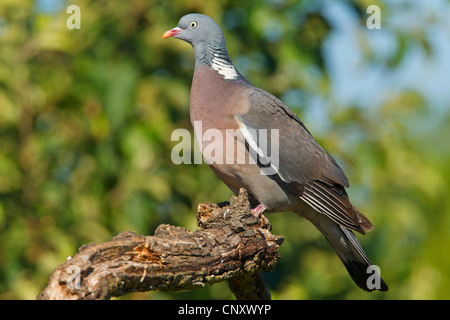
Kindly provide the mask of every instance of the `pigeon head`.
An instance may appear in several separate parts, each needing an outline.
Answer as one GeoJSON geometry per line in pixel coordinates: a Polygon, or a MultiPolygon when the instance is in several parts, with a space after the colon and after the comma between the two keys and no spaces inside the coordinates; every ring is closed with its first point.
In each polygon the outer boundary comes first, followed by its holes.
{"type": "Polygon", "coordinates": [[[223,76],[225,80],[238,80],[248,82],[234,67],[229,56],[224,35],[219,25],[211,18],[205,15],[194,13],[183,16],[179,21],[178,26],[164,33],[163,38],[173,37],[190,43],[194,48],[196,59],[196,67],[205,64],[215,70],[223,76]]]}
{"type": "Polygon", "coordinates": [[[225,39],[222,31],[218,24],[211,18],[205,15],[194,13],[192,14],[188,14],[182,17],[176,27],[164,33],[163,38],[173,37],[190,43],[195,49],[199,46],[205,46],[218,47],[222,46],[226,47],[225,39]]]}

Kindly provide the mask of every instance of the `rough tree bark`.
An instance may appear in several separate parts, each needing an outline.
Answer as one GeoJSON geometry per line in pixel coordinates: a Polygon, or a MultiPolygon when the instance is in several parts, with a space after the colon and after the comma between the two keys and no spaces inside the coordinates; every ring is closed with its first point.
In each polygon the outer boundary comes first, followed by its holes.
{"type": "Polygon", "coordinates": [[[90,244],[81,247],[76,255],[56,268],[49,280],[47,287],[39,294],[38,299],[108,299],[113,296],[119,296],[138,291],[165,290],[189,290],[228,279],[230,289],[238,299],[270,299],[270,294],[260,273],[272,270],[279,258],[278,247],[284,241],[282,237],[271,234],[269,222],[264,216],[258,217],[252,215],[246,191],[242,188],[238,197],[233,196],[228,205],[206,204],[199,204],[197,218],[200,229],[192,232],[184,228],[163,224],[158,226],[153,236],[138,236],[133,232],[124,232],[102,244],[90,244]]]}

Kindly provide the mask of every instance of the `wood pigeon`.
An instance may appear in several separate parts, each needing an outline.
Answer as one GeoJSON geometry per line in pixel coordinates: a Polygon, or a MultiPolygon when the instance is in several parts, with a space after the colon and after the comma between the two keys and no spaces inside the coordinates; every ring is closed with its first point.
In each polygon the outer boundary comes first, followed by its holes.
{"type": "Polygon", "coordinates": [[[373,228],[372,223],[351,204],[345,189],[349,187],[348,179],[339,165],[315,140],[304,124],[294,112],[275,96],[253,85],[238,72],[231,62],[222,30],[212,18],[201,14],[187,14],[180,19],[178,26],[164,33],[163,38],[173,37],[190,43],[194,49],[196,61],[190,96],[190,119],[205,161],[233,192],[238,194],[240,188],[245,188],[249,195],[254,213],[292,211],[307,219],[320,230],[345,266],[352,279],[361,288],[367,291],[379,290],[387,291],[388,287],[368,258],[352,230],[363,234],[373,228]]]}

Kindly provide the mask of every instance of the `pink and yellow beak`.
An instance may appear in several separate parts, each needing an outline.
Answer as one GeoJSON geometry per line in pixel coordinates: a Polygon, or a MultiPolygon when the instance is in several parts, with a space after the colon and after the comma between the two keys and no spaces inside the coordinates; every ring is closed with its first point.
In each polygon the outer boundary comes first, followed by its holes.
{"type": "Polygon", "coordinates": [[[165,38],[172,37],[178,35],[182,30],[181,28],[177,27],[174,28],[165,32],[162,37],[165,38]]]}

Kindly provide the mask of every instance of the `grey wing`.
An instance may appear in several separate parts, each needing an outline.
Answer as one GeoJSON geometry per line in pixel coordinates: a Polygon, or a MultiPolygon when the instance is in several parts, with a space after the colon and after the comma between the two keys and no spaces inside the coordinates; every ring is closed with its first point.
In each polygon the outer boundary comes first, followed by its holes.
{"type": "Polygon", "coordinates": [[[248,98],[249,108],[247,113],[237,116],[248,144],[249,149],[258,149],[256,153],[263,164],[271,162],[269,155],[264,153],[255,141],[255,136],[247,135],[243,131],[257,132],[261,129],[268,129],[267,136],[267,146],[273,146],[267,149],[273,154],[274,149],[278,149],[278,163],[272,166],[273,178],[286,187],[289,191],[298,196],[319,212],[326,215],[340,225],[363,233],[372,228],[370,221],[365,217],[351,204],[345,189],[349,184],[347,177],[339,165],[314,139],[309,131],[295,113],[274,96],[263,90],[254,87],[250,92],[248,98]],[[273,139],[277,135],[271,135],[274,129],[278,131],[278,142],[273,139]]]}

